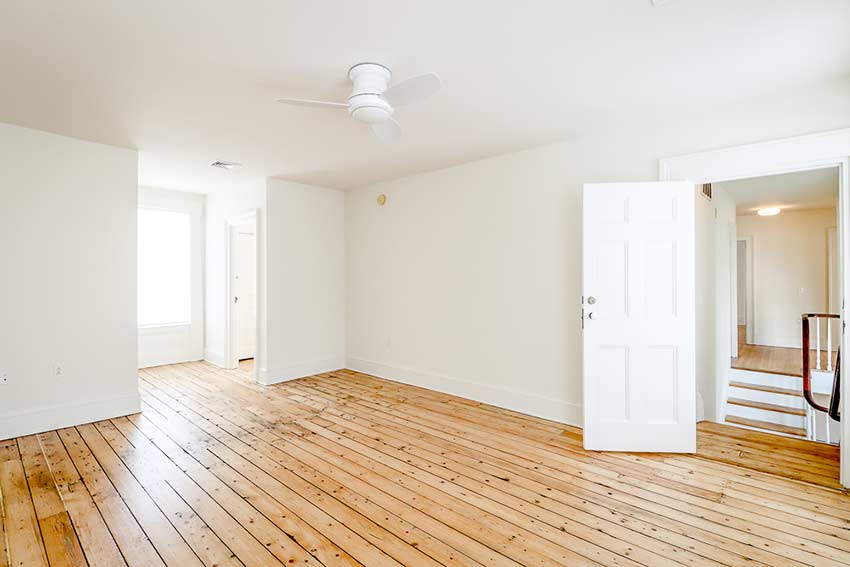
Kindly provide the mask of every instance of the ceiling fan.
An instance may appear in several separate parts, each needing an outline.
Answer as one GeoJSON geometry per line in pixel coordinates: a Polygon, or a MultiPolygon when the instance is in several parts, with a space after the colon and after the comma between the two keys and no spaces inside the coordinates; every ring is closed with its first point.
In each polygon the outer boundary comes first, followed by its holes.
{"type": "Polygon", "coordinates": [[[352,92],[346,102],[335,102],[290,98],[278,98],[278,102],[299,106],[340,109],[347,109],[351,117],[369,124],[374,134],[381,140],[390,141],[400,138],[401,132],[400,124],[392,117],[395,108],[420,101],[436,93],[441,87],[441,81],[435,73],[423,74],[389,86],[392,75],[390,69],[377,63],[358,63],[349,69],[348,75],[353,84],[352,92]]]}

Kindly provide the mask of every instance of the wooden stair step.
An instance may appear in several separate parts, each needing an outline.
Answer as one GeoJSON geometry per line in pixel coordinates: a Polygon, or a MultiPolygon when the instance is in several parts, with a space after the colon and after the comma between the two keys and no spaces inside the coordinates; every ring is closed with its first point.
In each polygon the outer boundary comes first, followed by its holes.
{"type": "Polygon", "coordinates": [[[781,405],[736,398],[728,398],[728,404],[729,404],[776,412],[781,413],[798,416],[806,416],[806,412],[805,409],[781,405]]]}
{"type": "Polygon", "coordinates": [[[807,436],[806,429],[764,421],[730,415],[726,415],[725,422],[766,430],[803,437],[807,436]]]}
{"type": "Polygon", "coordinates": [[[730,381],[729,386],[739,388],[759,391],[778,394],[788,395],[798,397],[802,397],[802,390],[785,388],[773,386],[748,383],[736,381],[730,381]]]}

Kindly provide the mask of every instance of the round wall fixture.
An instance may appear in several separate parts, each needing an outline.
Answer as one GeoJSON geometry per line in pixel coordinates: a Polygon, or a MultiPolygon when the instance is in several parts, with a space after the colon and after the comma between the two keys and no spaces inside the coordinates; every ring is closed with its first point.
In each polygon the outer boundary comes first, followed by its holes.
{"type": "Polygon", "coordinates": [[[385,205],[387,201],[387,196],[384,194],[379,194],[376,200],[378,205],[381,206],[385,205]]]}

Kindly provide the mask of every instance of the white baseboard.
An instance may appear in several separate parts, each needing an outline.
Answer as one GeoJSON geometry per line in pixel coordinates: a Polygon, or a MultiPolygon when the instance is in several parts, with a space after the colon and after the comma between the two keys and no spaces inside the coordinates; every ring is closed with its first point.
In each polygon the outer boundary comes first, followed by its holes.
{"type": "Polygon", "coordinates": [[[553,399],[543,396],[501,387],[477,383],[465,380],[404,367],[398,367],[356,358],[348,358],[347,368],[364,373],[485,403],[526,414],[579,427],[582,425],[582,410],[580,404],[553,399]]]}
{"type": "Polygon", "coordinates": [[[277,369],[269,369],[261,368],[258,373],[257,380],[261,385],[270,385],[295,379],[333,371],[341,369],[345,367],[345,358],[342,356],[319,360],[300,363],[277,369]]]}
{"type": "Polygon", "coordinates": [[[0,439],[7,439],[64,428],[137,413],[141,412],[140,399],[139,393],[128,396],[76,404],[68,404],[39,408],[35,410],[0,416],[0,439]]]}
{"type": "Polygon", "coordinates": [[[204,350],[204,360],[212,364],[221,368],[225,368],[227,367],[224,354],[217,352],[209,350],[204,350]]]}

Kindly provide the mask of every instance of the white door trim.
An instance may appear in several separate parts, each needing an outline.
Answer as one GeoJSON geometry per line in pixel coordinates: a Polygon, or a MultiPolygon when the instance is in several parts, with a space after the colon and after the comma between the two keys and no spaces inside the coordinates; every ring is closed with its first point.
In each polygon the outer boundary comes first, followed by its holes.
{"type": "MultiPolygon", "coordinates": [[[[235,324],[236,312],[232,283],[235,275],[235,264],[232,260],[233,254],[232,248],[234,244],[233,235],[237,227],[252,223],[255,228],[255,233],[259,238],[259,232],[257,224],[259,215],[257,208],[248,212],[228,218],[225,227],[225,303],[226,307],[224,356],[225,368],[234,369],[238,367],[237,339],[236,333],[237,329],[235,324]]],[[[260,256],[259,257],[259,241],[255,247],[256,261],[256,272],[254,281],[255,289],[255,297],[258,297],[260,256]]],[[[253,377],[256,381],[259,371],[259,358],[255,353],[255,358],[253,370],[253,377]]],[[[259,343],[259,313],[255,313],[255,321],[257,325],[257,332],[256,336],[259,343]]]]}
{"type": "MultiPolygon", "coordinates": [[[[713,183],[738,179],[833,167],[839,167],[839,259],[842,277],[841,287],[843,299],[850,296],[850,201],[850,128],[684,155],[659,160],[659,180],[687,180],[696,183],[713,183]]],[[[841,424],[842,439],[841,450],[841,484],[850,489],[850,380],[846,378],[842,381],[841,412],[845,418],[841,424]]],[[[842,351],[850,354],[850,334],[844,333],[842,337],[842,351]]],[[[727,368],[718,368],[717,382],[727,379],[727,368]]],[[[841,315],[845,322],[847,315],[847,306],[843,304],[841,315]]]]}

